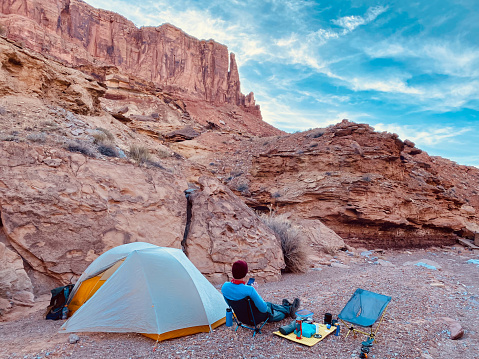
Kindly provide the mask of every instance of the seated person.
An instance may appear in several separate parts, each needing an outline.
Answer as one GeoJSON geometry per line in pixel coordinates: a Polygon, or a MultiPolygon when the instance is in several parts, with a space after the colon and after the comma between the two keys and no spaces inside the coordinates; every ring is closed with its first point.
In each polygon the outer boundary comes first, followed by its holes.
{"type": "Polygon", "coordinates": [[[237,301],[249,296],[252,300],[260,312],[264,313],[268,313],[269,321],[275,322],[283,320],[284,318],[288,316],[295,320],[296,316],[296,312],[300,305],[300,301],[297,297],[291,304],[287,299],[283,299],[282,305],[275,304],[264,301],[253,286],[246,285],[244,280],[248,271],[248,266],[245,261],[239,260],[234,263],[232,267],[232,274],[234,279],[230,282],[224,283],[221,289],[221,291],[224,297],[229,300],[237,301]]]}

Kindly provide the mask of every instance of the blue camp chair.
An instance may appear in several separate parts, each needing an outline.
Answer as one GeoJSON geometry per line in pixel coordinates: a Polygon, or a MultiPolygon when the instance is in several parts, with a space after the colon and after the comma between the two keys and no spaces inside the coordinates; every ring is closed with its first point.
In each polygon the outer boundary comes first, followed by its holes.
{"type": "Polygon", "coordinates": [[[237,326],[235,330],[236,332],[240,326],[253,331],[253,338],[256,333],[261,333],[261,330],[268,320],[269,316],[268,313],[263,313],[258,310],[252,299],[248,296],[243,299],[235,301],[224,298],[226,302],[232,309],[234,316],[233,318],[237,326]]]}
{"type": "Polygon", "coordinates": [[[352,330],[353,333],[358,332],[369,336],[369,340],[372,344],[374,340],[389,303],[391,301],[391,297],[361,289],[357,289],[346,305],[339,314],[338,317],[349,330],[346,336],[346,339],[352,330]],[[365,328],[370,328],[370,333],[354,328],[353,324],[365,328]],[[379,323],[374,330],[373,325],[377,322],[379,323]],[[345,322],[352,324],[349,327],[345,322]]]}

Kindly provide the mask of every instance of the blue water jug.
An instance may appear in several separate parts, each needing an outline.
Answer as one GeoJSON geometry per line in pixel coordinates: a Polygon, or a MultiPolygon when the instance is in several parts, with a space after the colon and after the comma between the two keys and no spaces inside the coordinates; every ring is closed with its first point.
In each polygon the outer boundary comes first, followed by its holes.
{"type": "Polygon", "coordinates": [[[336,323],[336,327],[335,336],[339,336],[340,334],[340,327],[339,323],[336,323]]]}
{"type": "Polygon", "coordinates": [[[64,320],[68,318],[68,307],[65,305],[62,309],[62,319],[64,320]]]}
{"type": "Polygon", "coordinates": [[[226,311],[226,325],[227,327],[231,327],[232,325],[232,310],[231,308],[227,308],[226,311]]]}

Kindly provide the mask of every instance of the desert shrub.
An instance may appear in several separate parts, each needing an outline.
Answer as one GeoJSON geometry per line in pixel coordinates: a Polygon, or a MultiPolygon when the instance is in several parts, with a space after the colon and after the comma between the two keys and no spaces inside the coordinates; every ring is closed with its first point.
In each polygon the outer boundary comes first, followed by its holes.
{"type": "Polygon", "coordinates": [[[362,178],[362,180],[366,182],[370,182],[374,180],[373,179],[371,175],[369,174],[365,174],[362,178]]]}
{"type": "Polygon", "coordinates": [[[102,132],[98,131],[92,135],[94,139],[94,144],[102,144],[106,142],[107,140],[107,135],[102,132]]]}
{"type": "Polygon", "coordinates": [[[27,140],[34,142],[38,142],[42,143],[46,141],[46,134],[43,132],[37,132],[29,134],[26,138],[28,139],[27,140]]]}
{"type": "Polygon", "coordinates": [[[66,145],[66,149],[71,152],[81,153],[82,154],[90,157],[94,157],[94,154],[90,148],[85,145],[81,143],[70,143],[66,145]]]}
{"type": "Polygon", "coordinates": [[[0,133],[0,141],[16,141],[18,138],[14,135],[10,134],[0,133]]]}
{"type": "Polygon", "coordinates": [[[162,149],[158,149],[157,151],[157,155],[158,157],[163,159],[164,158],[172,157],[171,156],[171,154],[166,150],[162,149]]]}
{"type": "Polygon", "coordinates": [[[285,214],[280,215],[268,214],[270,215],[263,214],[259,216],[265,224],[275,233],[276,238],[280,241],[286,267],[284,271],[296,273],[303,273],[307,271],[309,267],[308,258],[308,248],[306,239],[298,229],[298,228],[292,225],[290,220],[286,218],[285,214]]]}
{"type": "Polygon", "coordinates": [[[110,157],[119,157],[119,154],[115,147],[111,145],[105,144],[103,144],[98,146],[98,150],[102,155],[110,157]]]}
{"type": "Polygon", "coordinates": [[[241,192],[243,193],[248,191],[249,189],[249,188],[248,184],[244,183],[242,183],[237,186],[237,191],[241,192]]]}
{"type": "Polygon", "coordinates": [[[114,143],[114,138],[113,134],[109,131],[103,128],[98,127],[97,129],[96,127],[96,131],[92,136],[94,139],[94,144],[112,146],[110,145],[114,143]]]}
{"type": "Polygon", "coordinates": [[[146,162],[145,160],[145,165],[149,167],[160,168],[158,169],[166,170],[166,168],[159,162],[148,160],[146,162]]]}
{"type": "Polygon", "coordinates": [[[96,130],[104,134],[109,141],[113,142],[115,138],[113,134],[109,131],[109,130],[100,127],[96,128],[96,130]]]}
{"type": "Polygon", "coordinates": [[[129,149],[129,157],[139,163],[143,163],[149,161],[150,161],[150,154],[148,148],[143,146],[135,145],[131,145],[129,149]]]}

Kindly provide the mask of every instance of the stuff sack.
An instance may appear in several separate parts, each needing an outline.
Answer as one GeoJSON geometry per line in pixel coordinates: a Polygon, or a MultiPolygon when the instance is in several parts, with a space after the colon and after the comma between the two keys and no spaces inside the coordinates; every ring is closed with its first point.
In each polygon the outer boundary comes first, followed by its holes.
{"type": "Polygon", "coordinates": [[[48,307],[45,315],[45,319],[58,320],[62,319],[62,311],[67,301],[69,295],[74,285],[70,284],[65,286],[55,288],[51,290],[52,297],[50,303],[48,307]]]}

